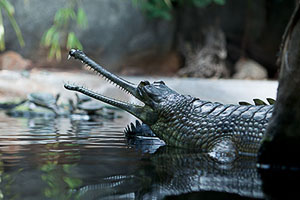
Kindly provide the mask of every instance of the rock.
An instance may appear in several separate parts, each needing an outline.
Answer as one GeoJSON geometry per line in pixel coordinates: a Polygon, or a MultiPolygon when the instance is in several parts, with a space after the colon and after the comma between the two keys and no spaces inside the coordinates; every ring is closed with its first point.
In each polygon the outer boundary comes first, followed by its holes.
{"type": "Polygon", "coordinates": [[[203,29],[203,34],[204,40],[200,43],[196,45],[198,47],[192,47],[192,45],[188,45],[192,48],[183,47],[187,45],[181,45],[183,46],[181,51],[185,58],[185,67],[178,71],[178,75],[182,77],[188,77],[211,78],[226,78],[229,76],[229,72],[226,66],[225,61],[227,56],[226,43],[226,38],[224,32],[217,26],[210,26],[203,29]]]}
{"type": "Polygon", "coordinates": [[[233,76],[233,78],[240,79],[251,79],[258,80],[265,79],[268,77],[267,70],[261,65],[253,60],[244,58],[242,58],[238,60],[239,61],[235,64],[235,68],[234,66],[236,72],[235,73],[233,76]]]}
{"type": "MultiPolygon", "coordinates": [[[[125,59],[129,56],[136,53],[151,50],[155,53],[156,56],[166,52],[171,49],[173,38],[172,38],[174,26],[173,20],[167,21],[155,19],[151,20],[146,16],[141,11],[137,6],[134,6],[130,0],[103,0],[99,1],[87,0],[81,4],[86,13],[88,21],[88,29],[78,29],[75,24],[70,23],[70,30],[75,31],[77,36],[85,49],[85,53],[100,63],[105,66],[109,66],[109,71],[119,71],[125,59]]],[[[55,14],[58,9],[66,7],[66,0],[56,0],[52,2],[47,1],[33,0],[28,1],[10,0],[16,9],[15,17],[19,25],[26,43],[26,48],[20,48],[16,38],[15,33],[7,17],[3,17],[5,29],[5,39],[7,49],[16,51],[29,58],[34,62],[41,62],[43,58],[45,61],[48,53],[40,55],[41,48],[40,47],[41,38],[47,29],[51,27],[55,14]]],[[[64,61],[67,56],[65,52],[62,56],[64,61]]]]}
{"type": "Polygon", "coordinates": [[[29,68],[32,64],[33,63],[29,60],[24,58],[19,54],[13,51],[8,51],[0,55],[0,68],[3,70],[24,70],[29,68]]]}
{"type": "Polygon", "coordinates": [[[217,22],[218,21],[226,36],[228,56],[227,60],[235,63],[242,55],[242,53],[246,51],[252,58],[260,63],[263,63],[268,70],[268,74],[274,79],[278,71],[278,66],[275,65],[277,59],[278,49],[284,30],[295,5],[295,1],[283,1],[275,0],[271,1],[253,0],[251,1],[251,5],[246,2],[248,1],[232,0],[227,0],[225,5],[221,6],[214,4],[204,8],[202,7],[184,6],[180,11],[179,19],[180,23],[178,28],[181,35],[182,35],[188,40],[194,43],[201,34],[202,28],[217,22]],[[243,45],[245,41],[247,44],[243,45]]]}

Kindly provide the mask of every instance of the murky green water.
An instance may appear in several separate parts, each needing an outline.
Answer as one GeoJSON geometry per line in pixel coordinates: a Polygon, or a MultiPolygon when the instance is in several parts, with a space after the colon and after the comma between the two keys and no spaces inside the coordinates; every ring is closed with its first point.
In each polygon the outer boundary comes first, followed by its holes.
{"type": "Polygon", "coordinates": [[[181,149],[153,146],[149,140],[139,145],[129,145],[123,133],[124,128],[127,122],[126,117],[109,120],[98,118],[94,120],[71,120],[67,118],[50,119],[40,118],[27,119],[23,118],[10,118],[1,112],[0,117],[1,130],[0,135],[0,199],[89,199],[195,199],[249,199],[263,198],[262,182],[257,172],[255,158],[240,158],[229,164],[220,163],[216,162],[204,154],[191,152],[181,149]]]}

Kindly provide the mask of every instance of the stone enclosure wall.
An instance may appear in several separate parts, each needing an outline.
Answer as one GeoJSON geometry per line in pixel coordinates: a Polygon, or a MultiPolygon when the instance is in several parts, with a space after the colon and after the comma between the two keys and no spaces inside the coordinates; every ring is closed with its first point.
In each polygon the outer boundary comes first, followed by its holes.
{"type": "MultiPolygon", "coordinates": [[[[76,31],[86,53],[104,65],[109,66],[111,71],[120,71],[124,66],[133,63],[142,67],[151,61],[155,65],[167,65],[168,62],[153,62],[165,56],[166,59],[173,59],[172,63],[178,68],[181,62],[170,56],[170,52],[176,52],[178,35],[183,36],[186,40],[191,40],[191,35],[196,35],[202,28],[216,23],[220,24],[225,33],[228,46],[228,57],[235,62],[242,54],[255,60],[267,67],[270,73],[274,73],[278,70],[275,65],[276,56],[281,37],[294,5],[294,1],[266,0],[252,0],[248,1],[232,0],[227,0],[225,6],[212,5],[206,8],[195,8],[187,6],[177,9],[172,20],[168,21],[160,19],[150,19],[141,12],[139,8],[133,6],[131,0],[85,0],[81,2],[87,15],[89,25],[87,29],[76,31]],[[128,62],[132,60],[139,60],[139,62],[128,62]]],[[[25,48],[20,48],[14,32],[5,15],[3,16],[5,27],[5,37],[7,50],[14,50],[37,63],[45,61],[47,52],[41,48],[40,43],[43,33],[51,26],[55,13],[59,8],[64,7],[67,1],[63,0],[42,1],[38,0],[10,0],[16,9],[15,17],[22,31],[26,44],[25,48]]]]}
{"type": "MultiPolygon", "coordinates": [[[[83,0],[83,7],[87,15],[89,24],[87,30],[77,30],[77,34],[84,47],[86,52],[93,57],[98,58],[101,56],[101,62],[116,68],[111,70],[118,70],[118,64],[124,57],[139,51],[145,51],[164,52],[170,49],[173,38],[169,37],[173,30],[172,22],[168,22],[159,20],[148,20],[139,9],[133,6],[131,0],[83,0]]],[[[16,12],[15,17],[22,31],[26,44],[25,48],[20,48],[14,32],[5,15],[6,45],[8,50],[13,50],[21,53],[22,55],[35,61],[40,59],[44,59],[44,53],[41,57],[41,49],[40,42],[43,34],[52,24],[55,13],[59,8],[64,7],[67,1],[63,0],[42,1],[38,0],[10,0],[15,7],[16,12]]]]}

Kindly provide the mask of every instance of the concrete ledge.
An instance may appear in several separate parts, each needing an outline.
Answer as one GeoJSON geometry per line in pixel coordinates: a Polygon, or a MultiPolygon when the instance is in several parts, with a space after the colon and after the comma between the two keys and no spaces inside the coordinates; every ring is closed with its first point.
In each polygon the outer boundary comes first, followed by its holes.
{"type": "MultiPolygon", "coordinates": [[[[26,97],[27,94],[33,92],[38,92],[61,93],[62,99],[60,100],[64,101],[68,98],[73,98],[75,93],[65,90],[63,86],[64,82],[77,83],[86,87],[90,88],[107,96],[127,101],[136,101],[128,95],[124,93],[116,87],[106,82],[105,80],[94,74],[82,73],[60,72],[33,72],[27,77],[18,72],[3,70],[0,73],[0,100],[5,100],[17,97],[26,97]]],[[[191,78],[149,77],[123,77],[127,80],[138,84],[142,80],[147,80],[151,81],[158,80],[162,80],[171,88],[182,94],[186,94],[197,97],[204,100],[215,101],[228,104],[230,103],[235,104],[241,101],[245,101],[252,102],[253,98],[265,99],[270,97],[275,99],[278,85],[277,81],[261,81],[239,80],[216,80],[191,78]]]]}

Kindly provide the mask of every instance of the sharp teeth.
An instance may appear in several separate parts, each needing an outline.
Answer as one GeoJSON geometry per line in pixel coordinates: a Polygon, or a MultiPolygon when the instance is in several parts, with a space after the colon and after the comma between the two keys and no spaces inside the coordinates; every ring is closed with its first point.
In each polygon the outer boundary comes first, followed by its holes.
{"type": "Polygon", "coordinates": [[[71,55],[68,55],[67,59],[70,60],[71,59],[71,55]]]}

